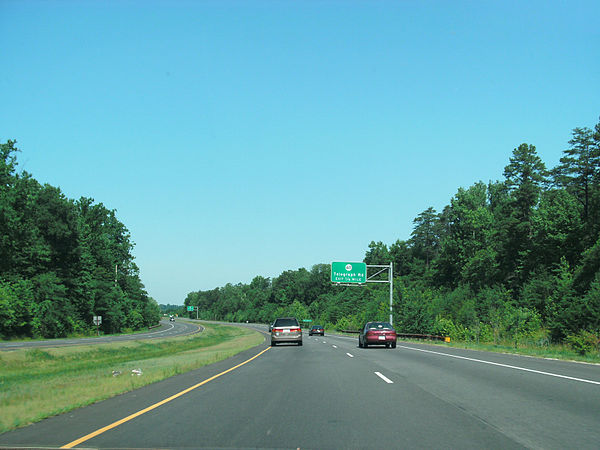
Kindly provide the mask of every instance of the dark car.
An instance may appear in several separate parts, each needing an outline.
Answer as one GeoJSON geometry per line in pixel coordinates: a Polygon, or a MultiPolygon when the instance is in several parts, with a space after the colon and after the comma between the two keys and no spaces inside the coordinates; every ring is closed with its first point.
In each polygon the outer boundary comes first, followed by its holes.
{"type": "Polygon", "coordinates": [[[315,335],[319,335],[324,336],[324,330],[323,326],[319,325],[313,325],[309,331],[309,336],[315,335]]]}
{"type": "Polygon", "coordinates": [[[386,322],[367,322],[360,332],[358,345],[362,348],[366,348],[370,345],[384,345],[388,348],[396,348],[397,333],[390,323],[386,322]]]}
{"type": "Polygon", "coordinates": [[[276,344],[285,342],[296,343],[300,346],[302,346],[302,330],[296,318],[290,317],[292,318],[278,318],[273,323],[271,331],[271,346],[275,346],[276,344]]]}

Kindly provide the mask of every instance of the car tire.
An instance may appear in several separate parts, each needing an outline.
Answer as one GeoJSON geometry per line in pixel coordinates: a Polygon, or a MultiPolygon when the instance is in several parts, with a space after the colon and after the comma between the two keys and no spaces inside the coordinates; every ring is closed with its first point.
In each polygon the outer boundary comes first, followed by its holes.
{"type": "Polygon", "coordinates": [[[298,344],[298,346],[302,346],[303,344],[303,343],[301,340],[298,344]]]}
{"type": "Polygon", "coordinates": [[[276,343],[273,341],[271,341],[271,345],[272,347],[276,346],[276,343]]]}
{"type": "Polygon", "coordinates": [[[396,342],[394,342],[391,344],[391,348],[396,348],[396,344],[397,346],[396,342]]]}
{"type": "Polygon", "coordinates": [[[365,341],[363,341],[363,348],[368,348],[368,343],[365,341]]]}

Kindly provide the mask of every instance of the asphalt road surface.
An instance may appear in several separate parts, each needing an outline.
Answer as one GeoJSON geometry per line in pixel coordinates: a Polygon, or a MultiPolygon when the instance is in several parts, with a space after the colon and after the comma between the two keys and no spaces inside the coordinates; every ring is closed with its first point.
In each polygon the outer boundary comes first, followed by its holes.
{"type": "Polygon", "coordinates": [[[195,324],[177,321],[171,322],[167,320],[162,320],[159,327],[154,328],[147,332],[133,334],[104,336],[85,338],[78,338],[39,340],[31,341],[0,341],[0,350],[8,350],[26,348],[32,348],[55,347],[79,345],[89,345],[123,341],[147,339],[161,339],[191,334],[200,331],[201,327],[195,324]]]}
{"type": "Polygon", "coordinates": [[[304,346],[285,345],[269,348],[268,342],[235,357],[69,413],[54,417],[28,427],[0,435],[0,446],[31,446],[82,448],[371,448],[501,449],[522,448],[566,449],[598,449],[600,445],[600,366],[455,349],[438,346],[399,343],[396,349],[375,348],[359,349],[357,339],[336,336],[312,337],[304,336],[304,346]]]}

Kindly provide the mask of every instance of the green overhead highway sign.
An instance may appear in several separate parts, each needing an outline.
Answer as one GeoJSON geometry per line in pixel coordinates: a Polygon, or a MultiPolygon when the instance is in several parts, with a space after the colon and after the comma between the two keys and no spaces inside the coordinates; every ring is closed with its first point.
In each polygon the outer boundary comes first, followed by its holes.
{"type": "Polygon", "coordinates": [[[361,284],[366,283],[367,268],[366,263],[352,262],[331,262],[331,282],[336,283],[352,283],[361,284]]]}
{"type": "Polygon", "coordinates": [[[187,306],[187,311],[194,311],[194,306],[187,306]]]}

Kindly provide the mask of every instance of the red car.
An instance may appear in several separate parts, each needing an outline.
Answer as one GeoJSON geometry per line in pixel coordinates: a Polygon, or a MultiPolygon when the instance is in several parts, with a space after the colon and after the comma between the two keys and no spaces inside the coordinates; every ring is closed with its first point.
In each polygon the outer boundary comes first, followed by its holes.
{"type": "Polygon", "coordinates": [[[366,348],[370,345],[384,345],[388,348],[396,348],[397,333],[390,323],[386,322],[367,322],[360,332],[358,345],[362,348],[366,348]]]}

